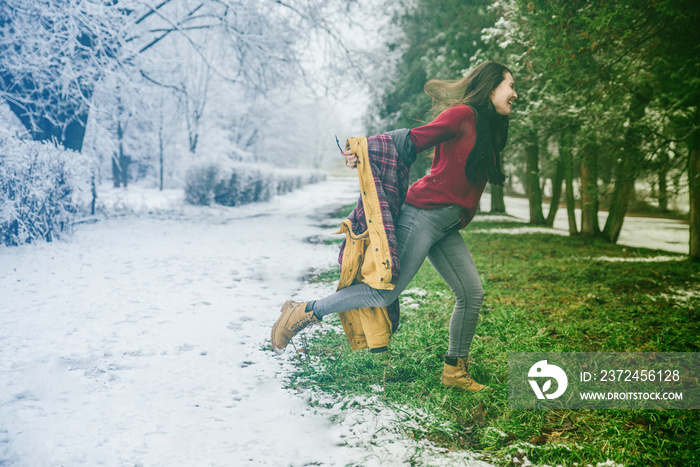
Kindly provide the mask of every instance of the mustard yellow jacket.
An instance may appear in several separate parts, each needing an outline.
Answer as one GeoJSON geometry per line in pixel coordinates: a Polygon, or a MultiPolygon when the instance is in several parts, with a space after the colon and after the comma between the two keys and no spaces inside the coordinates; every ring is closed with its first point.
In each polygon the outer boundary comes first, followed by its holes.
{"type": "MultiPolygon", "coordinates": [[[[398,276],[398,255],[394,240],[389,240],[393,236],[393,218],[388,212],[386,193],[383,193],[385,187],[392,186],[393,197],[391,202],[400,208],[408,186],[408,167],[403,166],[400,161],[389,160],[389,166],[395,169],[397,164],[401,170],[385,170],[387,158],[396,158],[396,152],[388,135],[372,136],[373,154],[368,147],[368,137],[349,138],[345,147],[358,156],[357,170],[366,230],[355,234],[352,219],[343,220],[337,234],[345,234],[338,290],[356,283],[364,283],[376,289],[394,289],[394,282],[398,276]],[[393,251],[389,244],[394,241],[393,251]]],[[[388,311],[386,307],[359,308],[340,313],[340,320],[352,349],[370,348],[370,351],[386,351],[390,338],[398,326],[398,301],[391,305],[395,309],[388,311]]],[[[398,208],[392,210],[398,215],[398,208]]]]}

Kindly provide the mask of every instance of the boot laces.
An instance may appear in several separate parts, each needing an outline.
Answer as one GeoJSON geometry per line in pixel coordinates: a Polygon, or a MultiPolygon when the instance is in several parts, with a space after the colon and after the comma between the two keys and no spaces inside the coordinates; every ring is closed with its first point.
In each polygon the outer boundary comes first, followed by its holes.
{"type": "Polygon", "coordinates": [[[292,326],[292,331],[297,332],[301,330],[307,326],[312,320],[312,313],[308,313],[306,316],[297,322],[292,326]]]}
{"type": "Polygon", "coordinates": [[[467,381],[471,380],[471,377],[468,371],[468,362],[467,358],[463,358],[458,359],[458,367],[464,372],[464,376],[467,380],[467,381]]]}

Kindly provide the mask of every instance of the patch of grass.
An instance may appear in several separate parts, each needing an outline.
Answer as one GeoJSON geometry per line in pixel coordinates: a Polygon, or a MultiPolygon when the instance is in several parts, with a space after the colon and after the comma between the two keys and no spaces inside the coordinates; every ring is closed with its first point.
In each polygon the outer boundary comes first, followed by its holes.
{"type": "Polygon", "coordinates": [[[517,219],[511,220],[500,219],[496,220],[490,219],[487,217],[468,225],[467,231],[476,230],[498,229],[509,228],[527,227],[529,225],[521,221],[515,220],[517,219]]]}
{"type": "Polygon", "coordinates": [[[356,206],[356,202],[342,206],[335,210],[331,212],[330,216],[333,218],[347,218],[352,211],[353,211],[356,206]]]}
{"type": "Polygon", "coordinates": [[[323,240],[324,245],[340,245],[344,239],[344,236],[336,236],[338,237],[334,237],[323,240]]]}
{"type": "Polygon", "coordinates": [[[449,320],[454,301],[451,291],[428,262],[423,265],[403,299],[401,327],[392,339],[390,353],[378,355],[349,349],[344,334],[327,328],[308,341],[308,354],[320,357],[318,365],[300,365],[292,383],[337,395],[340,400],[345,396],[376,394],[379,385],[381,400],[404,411],[416,420],[405,429],[412,436],[425,438],[448,449],[477,451],[497,465],[513,465],[509,459],[520,449],[535,464],[587,465],[611,460],[629,466],[677,466],[700,465],[700,442],[697,435],[700,413],[696,410],[514,410],[508,409],[508,353],[513,352],[696,352],[700,350],[700,301],[696,295],[681,299],[678,291],[699,289],[700,265],[682,261],[648,262],[613,262],[595,259],[603,257],[624,257],[669,256],[668,252],[618,246],[593,239],[545,234],[512,235],[471,230],[493,228],[523,227],[522,222],[482,221],[462,233],[480,272],[486,296],[470,355],[472,377],[493,389],[488,393],[464,394],[444,388],[440,383],[442,356],[447,350],[449,320]],[[425,293],[409,293],[418,288],[425,293]],[[415,416],[422,413],[432,417],[415,416]]]}
{"type": "Polygon", "coordinates": [[[311,283],[318,283],[337,282],[340,278],[340,272],[339,268],[331,268],[333,269],[326,270],[316,274],[314,274],[307,278],[307,281],[311,283]]]}

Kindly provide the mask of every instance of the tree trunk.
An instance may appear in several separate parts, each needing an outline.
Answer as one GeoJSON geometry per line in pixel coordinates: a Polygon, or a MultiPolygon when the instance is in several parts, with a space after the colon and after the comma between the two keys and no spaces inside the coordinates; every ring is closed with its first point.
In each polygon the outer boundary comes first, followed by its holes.
{"type": "Polygon", "coordinates": [[[115,189],[121,186],[127,187],[128,179],[128,168],[131,161],[130,157],[124,154],[123,140],[124,132],[121,122],[118,122],[117,127],[117,136],[119,143],[119,150],[118,154],[113,156],[112,163],[113,181],[115,189]]]}
{"type": "Polygon", "coordinates": [[[538,140],[536,132],[532,132],[529,136],[525,149],[526,161],[526,185],[529,202],[530,212],[530,224],[541,225],[545,225],[545,221],[542,209],[542,196],[540,186],[538,161],[539,151],[538,140]]]}
{"type": "Polygon", "coordinates": [[[199,135],[195,132],[196,133],[191,133],[189,139],[189,149],[191,154],[193,155],[196,153],[196,149],[199,135]]]}
{"type": "Polygon", "coordinates": [[[561,197],[562,187],[565,171],[565,166],[563,161],[560,156],[557,162],[555,174],[554,178],[552,180],[552,196],[546,223],[550,227],[552,227],[557,213],[561,197]]]}
{"type": "Polygon", "coordinates": [[[159,190],[162,191],[164,187],[164,150],[163,131],[162,112],[161,114],[161,120],[158,133],[159,141],[159,190]]]}
{"type": "Polygon", "coordinates": [[[657,196],[660,212],[668,212],[668,169],[670,157],[666,151],[662,151],[659,158],[658,183],[658,191],[657,196]]]}
{"type": "Polygon", "coordinates": [[[118,188],[121,186],[121,182],[122,178],[119,157],[117,154],[113,154],[112,159],[112,168],[113,184],[114,188],[118,188]]]}
{"type": "Polygon", "coordinates": [[[690,198],[690,230],[689,253],[689,259],[694,262],[700,262],[700,130],[697,129],[700,124],[700,107],[696,107],[694,124],[696,129],[694,134],[690,139],[689,150],[689,159],[688,174],[690,198]]]}
{"type": "Polygon", "coordinates": [[[127,188],[128,182],[128,168],[131,162],[131,158],[128,156],[122,154],[120,158],[120,164],[122,168],[122,181],[123,187],[127,188]]]}
{"type": "Polygon", "coordinates": [[[128,168],[131,162],[131,158],[123,154],[122,148],[120,146],[120,153],[118,157],[114,157],[112,163],[114,186],[116,188],[122,187],[127,187],[128,183],[128,168]]]}
{"type": "Polygon", "coordinates": [[[599,203],[598,202],[598,162],[599,148],[596,143],[590,143],[585,145],[582,152],[581,165],[581,234],[588,236],[596,236],[600,234],[600,228],[598,220],[599,203]]]}
{"type": "Polygon", "coordinates": [[[491,213],[506,213],[504,198],[504,188],[501,186],[491,185],[491,213]]]}
{"type": "Polygon", "coordinates": [[[578,231],[575,214],[575,201],[573,183],[573,159],[571,137],[571,129],[565,128],[562,132],[560,138],[559,152],[564,165],[565,193],[569,230],[570,235],[577,235],[578,231]]]}
{"type": "Polygon", "coordinates": [[[629,113],[629,125],[626,132],[621,158],[615,172],[615,183],[608,217],[602,235],[609,241],[615,243],[618,239],[629,204],[634,194],[635,182],[639,171],[643,156],[641,152],[641,146],[643,135],[638,123],[644,115],[646,105],[650,102],[651,93],[640,90],[635,90],[632,95],[629,113]]]}
{"type": "Polygon", "coordinates": [[[91,177],[91,192],[92,196],[91,205],[91,215],[95,215],[97,197],[97,193],[95,176],[94,171],[91,177]]]}

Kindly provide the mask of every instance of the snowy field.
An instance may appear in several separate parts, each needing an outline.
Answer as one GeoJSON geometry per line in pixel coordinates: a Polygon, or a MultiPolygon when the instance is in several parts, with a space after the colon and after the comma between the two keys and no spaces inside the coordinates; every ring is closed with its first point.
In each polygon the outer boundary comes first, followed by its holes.
{"type": "Polygon", "coordinates": [[[131,206],[145,215],[120,216],[90,224],[79,224],[73,236],[64,241],[0,249],[0,466],[113,466],[364,465],[488,465],[465,454],[441,453],[428,445],[407,438],[394,422],[398,415],[371,397],[350,410],[313,408],[307,403],[313,395],[284,388],[291,369],[290,352],[277,358],[267,348],[271,328],[285,299],[318,297],[331,292],[334,285],[303,285],[303,276],[334,266],[338,247],[307,242],[309,236],[329,236],[335,229],[323,226],[328,211],[357,199],[357,180],[336,178],[263,203],[234,208],[182,206],[179,193],[141,190],[137,187],[102,194],[100,201],[114,209],[131,206]]]}

